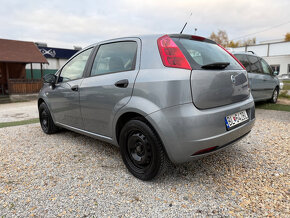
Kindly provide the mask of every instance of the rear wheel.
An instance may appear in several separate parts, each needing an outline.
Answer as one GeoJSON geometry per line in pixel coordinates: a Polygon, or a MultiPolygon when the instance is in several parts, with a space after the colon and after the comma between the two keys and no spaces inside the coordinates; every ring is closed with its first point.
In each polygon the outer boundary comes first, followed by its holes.
{"type": "Polygon", "coordinates": [[[272,97],[270,100],[271,103],[276,103],[278,99],[278,96],[279,92],[277,86],[273,92],[272,97]]]}
{"type": "Polygon", "coordinates": [[[162,172],[164,171],[167,157],[165,153],[161,142],[159,138],[153,130],[144,122],[140,120],[131,120],[125,124],[121,131],[119,141],[122,158],[126,166],[131,173],[137,178],[145,181],[150,180],[154,178],[162,172]]]}
{"type": "Polygon", "coordinates": [[[55,125],[53,121],[49,110],[47,106],[44,102],[42,102],[39,107],[39,114],[40,124],[42,129],[44,133],[48,134],[52,134],[58,131],[58,127],[55,125]]]}

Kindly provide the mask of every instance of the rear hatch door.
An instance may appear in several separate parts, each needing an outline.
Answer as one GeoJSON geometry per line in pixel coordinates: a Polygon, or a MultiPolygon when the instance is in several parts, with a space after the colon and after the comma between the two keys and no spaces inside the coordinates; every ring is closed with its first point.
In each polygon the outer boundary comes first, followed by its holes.
{"type": "Polygon", "coordinates": [[[250,94],[250,90],[248,84],[247,72],[243,68],[232,56],[217,44],[209,40],[204,39],[201,37],[194,38],[194,35],[190,38],[172,38],[180,48],[191,65],[192,69],[190,81],[191,85],[192,99],[195,106],[200,109],[207,109],[230,104],[242,101],[248,98],[250,94]]]}

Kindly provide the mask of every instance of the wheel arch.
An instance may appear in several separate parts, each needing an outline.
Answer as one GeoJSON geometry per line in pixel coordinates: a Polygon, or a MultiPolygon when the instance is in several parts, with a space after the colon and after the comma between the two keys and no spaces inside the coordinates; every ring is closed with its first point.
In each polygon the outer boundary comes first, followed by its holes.
{"type": "Polygon", "coordinates": [[[125,124],[129,121],[133,119],[137,119],[142,121],[149,125],[152,129],[156,132],[156,131],[147,119],[141,113],[135,112],[126,112],[119,116],[119,117],[116,123],[115,128],[115,135],[117,143],[119,143],[119,138],[121,130],[125,124]]]}
{"type": "Polygon", "coordinates": [[[278,91],[278,95],[280,91],[280,86],[279,85],[280,84],[276,85],[275,89],[279,90],[278,91]]]}
{"type": "Polygon", "coordinates": [[[39,108],[40,104],[44,102],[45,104],[45,102],[43,98],[39,98],[38,101],[38,106],[39,108]]]}
{"type": "Polygon", "coordinates": [[[119,138],[122,128],[125,124],[131,120],[135,119],[140,120],[147,124],[152,130],[156,135],[160,141],[166,156],[169,157],[168,154],[167,150],[162,139],[154,127],[154,125],[146,118],[146,114],[145,116],[140,113],[136,112],[126,112],[122,114],[118,119],[115,126],[115,139],[117,143],[118,146],[119,144],[119,138]]]}

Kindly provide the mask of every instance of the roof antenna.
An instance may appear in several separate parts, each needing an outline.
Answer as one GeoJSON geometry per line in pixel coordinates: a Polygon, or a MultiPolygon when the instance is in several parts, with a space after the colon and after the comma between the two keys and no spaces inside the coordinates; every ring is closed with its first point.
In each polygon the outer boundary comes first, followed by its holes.
{"type": "MultiPolygon", "coordinates": [[[[187,24],[187,22],[186,22],[181,31],[180,34],[182,34],[182,33],[185,28],[187,24]]],[[[192,13],[193,12],[191,12],[188,19],[191,17],[192,13]]]]}

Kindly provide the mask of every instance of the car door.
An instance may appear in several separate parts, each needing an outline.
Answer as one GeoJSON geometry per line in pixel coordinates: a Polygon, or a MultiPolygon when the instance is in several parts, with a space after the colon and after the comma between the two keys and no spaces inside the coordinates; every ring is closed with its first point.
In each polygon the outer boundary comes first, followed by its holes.
{"type": "Polygon", "coordinates": [[[80,111],[79,98],[79,87],[83,79],[83,74],[85,70],[87,63],[88,59],[93,48],[90,48],[78,54],[66,63],[64,67],[60,71],[57,83],[46,93],[48,98],[49,105],[54,118],[55,122],[73,127],[82,129],[83,125],[80,111]]]}
{"type": "Polygon", "coordinates": [[[256,56],[251,55],[247,55],[247,57],[249,61],[251,70],[249,74],[250,86],[252,94],[255,100],[261,100],[266,98],[265,87],[265,76],[262,69],[259,58],[256,56]]]}
{"type": "Polygon", "coordinates": [[[130,100],[132,93],[135,79],[139,70],[140,48],[141,43],[139,39],[133,38],[129,38],[122,41],[114,41],[99,45],[95,52],[95,57],[91,67],[90,73],[82,82],[80,90],[80,97],[81,111],[85,130],[97,134],[108,137],[112,137],[112,124],[115,113],[130,100]]]}
{"type": "Polygon", "coordinates": [[[273,72],[272,70],[265,60],[261,58],[260,60],[264,75],[264,86],[266,98],[269,99],[272,97],[274,89],[276,88],[276,82],[274,78],[273,72]]]}

